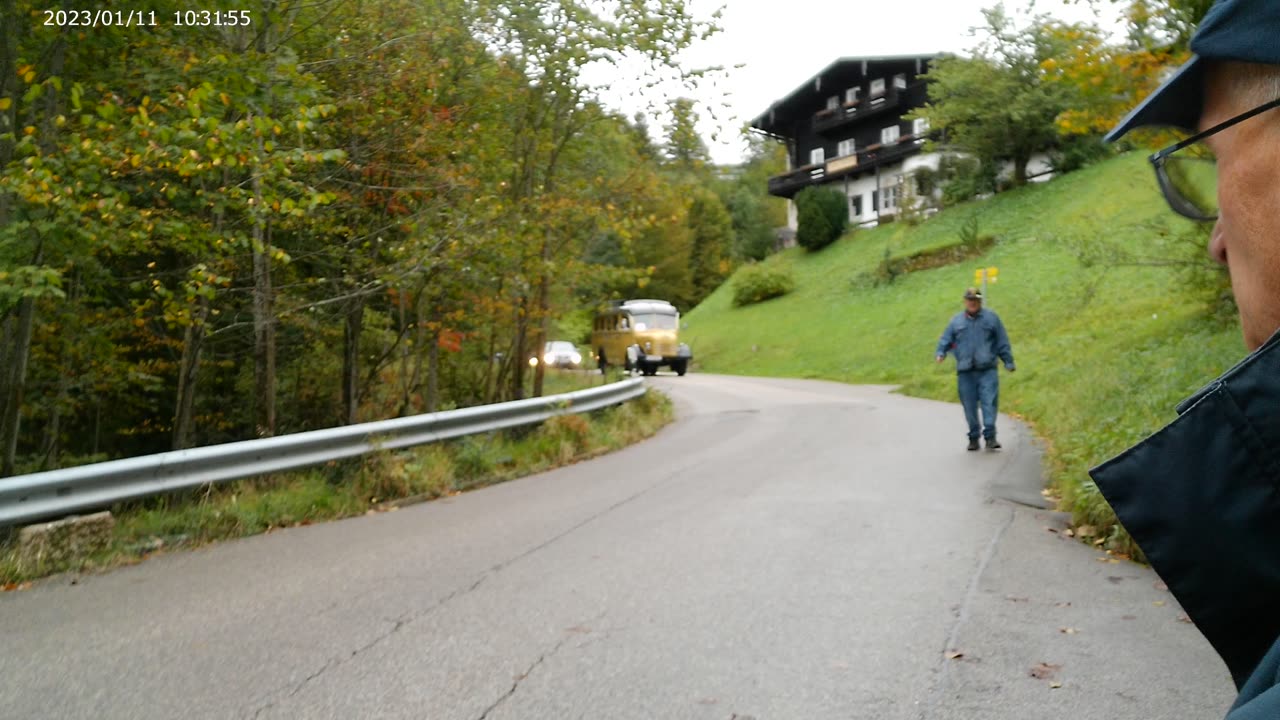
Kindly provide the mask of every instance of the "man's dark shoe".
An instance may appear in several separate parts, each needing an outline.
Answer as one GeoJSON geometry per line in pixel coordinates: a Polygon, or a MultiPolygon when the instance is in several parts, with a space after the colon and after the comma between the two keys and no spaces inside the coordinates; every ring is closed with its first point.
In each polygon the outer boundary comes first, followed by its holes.
{"type": "Polygon", "coordinates": [[[986,440],[986,448],[989,450],[994,450],[999,449],[1003,446],[995,438],[991,438],[986,440]]]}
{"type": "Polygon", "coordinates": [[[969,440],[967,448],[968,451],[975,451],[979,450],[979,442],[977,438],[973,438],[969,440]]]}

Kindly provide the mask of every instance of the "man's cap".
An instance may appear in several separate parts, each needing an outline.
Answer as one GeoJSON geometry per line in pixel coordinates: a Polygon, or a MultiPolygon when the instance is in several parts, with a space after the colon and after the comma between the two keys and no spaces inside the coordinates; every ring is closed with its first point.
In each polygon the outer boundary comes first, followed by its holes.
{"type": "Polygon", "coordinates": [[[1198,125],[1203,108],[1205,61],[1230,61],[1280,65],[1280,3],[1273,0],[1217,0],[1203,19],[1190,44],[1194,56],[1132,111],[1103,139],[1107,142],[1113,142],[1135,128],[1146,126],[1168,126],[1194,130],[1198,125]]]}
{"type": "Polygon", "coordinates": [[[979,290],[973,287],[970,287],[965,290],[964,299],[968,300],[971,299],[982,300],[983,296],[979,290]]]}

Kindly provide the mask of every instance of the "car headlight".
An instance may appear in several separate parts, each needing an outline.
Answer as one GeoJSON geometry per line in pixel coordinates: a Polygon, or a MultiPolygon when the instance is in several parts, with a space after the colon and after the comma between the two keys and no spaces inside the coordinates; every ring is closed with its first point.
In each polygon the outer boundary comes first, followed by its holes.
{"type": "Polygon", "coordinates": [[[571,360],[573,364],[580,364],[582,360],[581,354],[575,352],[571,356],[571,360]]]}
{"type": "Polygon", "coordinates": [[[529,362],[530,366],[537,366],[539,361],[537,357],[530,357],[529,362]]]}
{"type": "Polygon", "coordinates": [[[548,364],[553,364],[555,360],[554,354],[550,353],[543,356],[543,361],[548,364]]]}

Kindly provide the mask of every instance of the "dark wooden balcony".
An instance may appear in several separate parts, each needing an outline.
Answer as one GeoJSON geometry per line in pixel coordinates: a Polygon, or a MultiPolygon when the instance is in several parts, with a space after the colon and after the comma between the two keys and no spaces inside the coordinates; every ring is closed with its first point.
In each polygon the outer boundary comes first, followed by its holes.
{"type": "Polygon", "coordinates": [[[772,177],[768,181],[768,190],[771,195],[790,198],[794,196],[799,190],[811,185],[820,184],[826,176],[825,164],[818,164],[814,165],[807,165],[784,174],[772,177]]]}
{"type": "Polygon", "coordinates": [[[924,104],[927,98],[926,83],[919,82],[904,88],[890,87],[884,96],[877,98],[866,98],[829,110],[825,109],[815,114],[811,122],[814,133],[825,134],[895,109],[900,111],[914,108],[924,104]]]}
{"type": "Polygon", "coordinates": [[[860,150],[854,155],[835,157],[822,164],[807,165],[787,173],[769,178],[767,191],[774,196],[790,198],[805,187],[816,185],[850,174],[868,172],[880,166],[897,162],[910,155],[921,151],[926,136],[903,135],[896,142],[886,145],[876,144],[860,150]]]}

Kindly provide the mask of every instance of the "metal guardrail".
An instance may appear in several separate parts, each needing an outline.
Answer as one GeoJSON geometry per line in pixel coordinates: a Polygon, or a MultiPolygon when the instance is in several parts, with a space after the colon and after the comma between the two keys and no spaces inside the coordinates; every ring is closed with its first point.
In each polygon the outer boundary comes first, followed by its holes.
{"type": "Polygon", "coordinates": [[[403,448],[541,422],[556,415],[593,411],[639,397],[647,391],[640,377],[565,394],[461,409],[155,454],[0,479],[0,528],[107,507],[115,503],[237,479],[302,468],[377,451],[403,448]]]}

